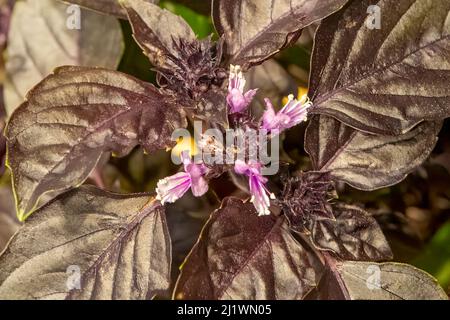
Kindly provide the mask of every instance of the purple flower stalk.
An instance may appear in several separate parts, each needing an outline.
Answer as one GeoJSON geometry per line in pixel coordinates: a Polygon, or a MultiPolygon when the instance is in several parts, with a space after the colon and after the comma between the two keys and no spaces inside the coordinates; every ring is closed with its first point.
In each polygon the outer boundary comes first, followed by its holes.
{"type": "Polygon", "coordinates": [[[189,155],[189,151],[183,151],[181,154],[181,158],[183,162],[185,172],[180,172],[176,174],[160,180],[157,185],[156,191],[157,195],[156,199],[161,201],[162,204],[168,203],[172,203],[179,199],[190,189],[191,189],[194,196],[199,197],[205,194],[208,190],[208,184],[204,176],[208,172],[208,168],[203,164],[199,164],[193,163],[189,155]]]}
{"type": "Polygon", "coordinates": [[[229,84],[228,89],[227,102],[229,106],[230,114],[243,112],[249,105],[253,99],[256,94],[257,89],[248,90],[245,94],[244,91],[246,81],[242,73],[240,66],[230,65],[230,71],[229,84]]]}
{"type": "Polygon", "coordinates": [[[312,105],[312,104],[305,94],[300,100],[294,99],[294,95],[289,95],[288,101],[284,107],[277,113],[276,113],[274,108],[270,100],[266,98],[265,101],[267,108],[263,115],[262,120],[262,128],[267,130],[268,132],[277,133],[297,125],[302,122],[307,120],[307,116],[308,110],[312,105]]]}
{"type": "Polygon", "coordinates": [[[259,163],[254,161],[250,161],[247,163],[241,160],[236,160],[234,169],[236,173],[248,176],[249,178],[249,186],[250,192],[252,196],[251,201],[255,207],[259,215],[259,216],[266,215],[270,215],[270,199],[275,199],[274,194],[269,192],[265,185],[267,182],[267,178],[263,177],[261,173],[261,169],[262,165],[259,163]]]}

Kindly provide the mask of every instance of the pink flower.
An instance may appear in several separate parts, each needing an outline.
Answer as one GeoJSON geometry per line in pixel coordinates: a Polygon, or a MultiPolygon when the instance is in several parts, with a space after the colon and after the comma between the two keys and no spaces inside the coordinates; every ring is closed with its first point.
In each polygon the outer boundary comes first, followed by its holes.
{"type": "Polygon", "coordinates": [[[240,113],[246,109],[249,105],[253,99],[257,91],[257,89],[250,90],[245,93],[244,92],[246,81],[242,73],[240,66],[236,66],[230,65],[230,71],[229,84],[228,89],[227,102],[230,108],[230,114],[236,113],[240,113]]]}
{"type": "Polygon", "coordinates": [[[250,192],[252,196],[251,201],[255,207],[259,215],[259,216],[266,215],[270,215],[270,199],[275,199],[274,194],[269,192],[265,185],[267,182],[267,178],[263,177],[261,173],[261,164],[250,160],[248,164],[241,160],[236,160],[234,169],[236,173],[248,176],[249,178],[249,186],[250,192]]]}
{"type": "Polygon", "coordinates": [[[156,199],[161,201],[162,204],[167,203],[172,203],[181,198],[190,188],[194,196],[199,197],[205,194],[208,190],[208,184],[204,176],[208,171],[207,167],[203,164],[197,164],[192,162],[188,151],[182,151],[181,156],[184,166],[184,172],[180,172],[174,175],[165,178],[159,181],[156,189],[157,195],[156,199]]]}
{"type": "Polygon", "coordinates": [[[313,105],[308,99],[306,95],[302,97],[300,101],[296,99],[295,100],[293,95],[289,95],[287,104],[277,113],[276,113],[272,104],[269,99],[266,98],[265,101],[267,108],[263,115],[262,120],[262,128],[274,133],[279,133],[282,131],[292,127],[304,121],[306,121],[307,117],[308,109],[313,105]]]}

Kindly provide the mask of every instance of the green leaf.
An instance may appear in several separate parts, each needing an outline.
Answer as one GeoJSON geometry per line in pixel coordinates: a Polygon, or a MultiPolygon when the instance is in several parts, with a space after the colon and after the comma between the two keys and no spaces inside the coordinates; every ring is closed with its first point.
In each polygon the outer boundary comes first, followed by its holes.
{"type": "MultiPolygon", "coordinates": [[[[210,16],[206,16],[198,13],[182,4],[172,1],[162,1],[160,5],[175,14],[179,15],[185,19],[190,26],[198,38],[204,38],[210,35],[216,33],[210,16]]],[[[197,2],[196,0],[192,2],[197,2]]],[[[203,5],[206,6],[206,4],[203,5]]]]}
{"type": "Polygon", "coordinates": [[[428,272],[434,276],[444,288],[450,287],[450,249],[449,245],[450,241],[450,222],[447,222],[437,231],[429,243],[425,247],[422,254],[419,255],[412,263],[416,266],[428,272]]]}

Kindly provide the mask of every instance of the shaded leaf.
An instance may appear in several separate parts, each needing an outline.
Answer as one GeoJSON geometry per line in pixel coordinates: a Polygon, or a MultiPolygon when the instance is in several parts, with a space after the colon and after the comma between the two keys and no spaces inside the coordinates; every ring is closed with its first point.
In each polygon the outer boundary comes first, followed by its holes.
{"type": "Polygon", "coordinates": [[[41,209],[27,222],[14,237],[8,248],[0,258],[0,299],[146,299],[165,292],[169,288],[171,255],[170,240],[163,207],[148,195],[123,195],[113,194],[91,187],[83,187],[62,195],[41,209]],[[72,274],[71,270],[80,271],[81,285],[77,290],[76,274],[72,274]]]}
{"type": "Polygon", "coordinates": [[[320,264],[315,256],[309,252],[293,238],[288,229],[285,219],[272,216],[259,217],[251,203],[244,203],[236,198],[227,198],[220,209],[216,210],[203,230],[200,239],[189,255],[182,268],[175,292],[175,298],[180,299],[302,299],[316,284],[317,272],[320,272],[320,264]]]}
{"type": "Polygon", "coordinates": [[[156,5],[147,2],[143,0],[120,0],[126,10],[133,29],[133,33],[136,40],[150,60],[153,65],[160,68],[169,69],[174,67],[173,57],[177,58],[181,58],[177,45],[181,39],[187,42],[192,42],[196,41],[196,36],[187,22],[180,17],[156,5]]]}
{"type": "MultiPolygon", "coordinates": [[[[0,114],[0,176],[3,175],[3,174],[5,170],[6,150],[6,139],[4,135],[4,133],[5,123],[0,114]]],[[[1,93],[0,95],[0,100],[1,98],[1,93]]],[[[1,104],[0,107],[1,109],[1,104]]]]}
{"type": "MultiPolygon", "coordinates": [[[[111,15],[118,17],[122,19],[128,19],[126,11],[120,4],[120,0],[60,0],[65,2],[78,5],[100,13],[111,15]]],[[[143,0],[152,3],[158,3],[160,0],[143,0]]]]}
{"type": "Polygon", "coordinates": [[[341,277],[330,269],[326,267],[316,289],[313,290],[304,300],[351,300],[345,287],[342,287],[343,283],[341,277]]]}
{"type": "Polygon", "coordinates": [[[305,148],[312,160],[314,168],[318,170],[331,171],[333,177],[361,190],[372,190],[392,185],[401,181],[412,171],[426,160],[437,142],[437,135],[441,127],[441,123],[424,122],[420,124],[410,132],[397,136],[371,135],[353,129],[330,117],[324,116],[314,116],[311,120],[307,130],[305,141],[305,148]]]}
{"type": "Polygon", "coordinates": [[[333,116],[348,125],[368,132],[382,134],[399,134],[407,132],[424,120],[441,120],[450,115],[450,25],[450,2],[446,0],[358,0],[325,20],[317,31],[313,56],[309,95],[315,106],[314,112],[333,116]],[[377,5],[380,10],[381,28],[371,29],[374,17],[367,14],[369,5],[377,5]]]}
{"type": "Polygon", "coordinates": [[[376,220],[368,213],[357,207],[344,204],[334,204],[333,209],[335,219],[316,219],[313,223],[311,234],[311,238],[314,244],[318,249],[330,251],[344,260],[380,261],[393,259],[392,252],[376,220]]]}
{"type": "Polygon", "coordinates": [[[298,40],[302,29],[310,24],[327,16],[342,7],[347,0],[290,0],[213,0],[213,20],[218,33],[225,36],[226,46],[226,52],[231,64],[243,65],[244,69],[262,62],[298,40]]]}
{"type": "Polygon", "coordinates": [[[17,197],[18,214],[20,219],[24,219],[33,209],[41,196],[50,191],[63,191],[81,184],[88,176],[104,152],[113,152],[118,156],[126,155],[139,143],[148,153],[175,145],[170,136],[174,129],[186,126],[186,121],[177,105],[169,101],[152,85],[118,72],[98,68],[62,67],[44,80],[28,94],[27,101],[18,108],[11,118],[6,130],[8,142],[8,162],[13,174],[13,182],[17,197]]]}
{"type": "Polygon", "coordinates": [[[20,225],[15,215],[14,199],[13,194],[9,186],[3,182],[4,175],[0,181],[0,244],[0,252],[2,252],[10,239],[18,229],[20,225]]]}
{"type": "Polygon", "coordinates": [[[14,219],[12,216],[6,213],[0,211],[0,252],[2,252],[6,246],[11,237],[12,237],[19,227],[19,225],[14,219]]]}
{"type": "Polygon", "coordinates": [[[8,114],[12,113],[24,100],[25,95],[29,90],[57,67],[64,65],[78,65],[116,69],[121,59],[123,48],[123,37],[119,22],[114,18],[99,15],[90,11],[81,11],[81,16],[77,18],[76,13],[67,10],[67,5],[54,0],[26,1],[17,1],[14,8],[8,41],[6,70],[7,78],[5,85],[5,103],[8,114]],[[76,24],[70,24],[80,17],[80,29],[76,29],[76,24]]]}
{"type": "Polygon", "coordinates": [[[349,262],[336,263],[336,270],[346,288],[349,298],[353,300],[448,300],[447,295],[437,283],[435,279],[428,274],[410,265],[398,263],[349,262]]]}

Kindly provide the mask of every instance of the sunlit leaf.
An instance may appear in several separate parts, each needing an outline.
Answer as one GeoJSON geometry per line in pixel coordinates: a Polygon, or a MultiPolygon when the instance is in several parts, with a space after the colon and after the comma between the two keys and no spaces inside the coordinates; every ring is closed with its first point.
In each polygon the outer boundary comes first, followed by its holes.
{"type": "Polygon", "coordinates": [[[412,266],[406,264],[394,263],[353,262],[346,262],[336,263],[332,272],[328,272],[321,283],[318,288],[319,293],[317,297],[320,299],[340,299],[363,300],[448,300],[447,295],[437,283],[435,279],[428,274],[412,266]],[[337,282],[335,277],[340,277],[337,282]]]}
{"type": "Polygon", "coordinates": [[[149,153],[172,146],[171,135],[174,129],[186,126],[182,112],[175,103],[166,100],[162,94],[154,86],[119,72],[96,68],[70,67],[61,67],[44,80],[28,94],[27,101],[18,108],[11,118],[6,131],[8,142],[8,164],[12,170],[14,187],[16,194],[19,218],[23,219],[32,212],[40,197],[51,190],[60,192],[79,185],[86,179],[104,152],[112,152],[119,157],[125,155],[139,144],[149,153]]]}
{"type": "Polygon", "coordinates": [[[230,63],[241,65],[246,68],[260,63],[292,44],[299,38],[302,29],[312,23],[329,15],[343,6],[347,0],[293,0],[289,1],[283,0],[213,0],[213,18],[216,29],[220,35],[224,35],[226,43],[226,52],[230,63]]]}
{"type": "Polygon", "coordinates": [[[450,243],[450,222],[448,222],[441,227],[440,227],[431,240],[425,247],[419,256],[413,260],[413,264],[418,267],[432,274],[444,288],[448,288],[450,285],[450,248],[448,244],[450,243]]]}
{"type": "Polygon", "coordinates": [[[180,58],[176,45],[181,39],[188,41],[196,41],[196,35],[186,21],[182,18],[165,9],[163,9],[156,5],[147,2],[143,0],[120,0],[127,11],[133,30],[134,37],[149,58],[154,66],[164,68],[170,68],[175,65],[171,57],[180,58]]]}
{"type": "Polygon", "coordinates": [[[333,116],[348,125],[368,132],[382,134],[399,134],[407,132],[424,120],[430,121],[441,120],[450,115],[450,21],[448,17],[450,13],[450,0],[356,0],[344,9],[324,20],[316,34],[312,65],[309,94],[315,106],[314,112],[333,116]],[[380,26],[376,25],[379,18],[380,26]]]}

